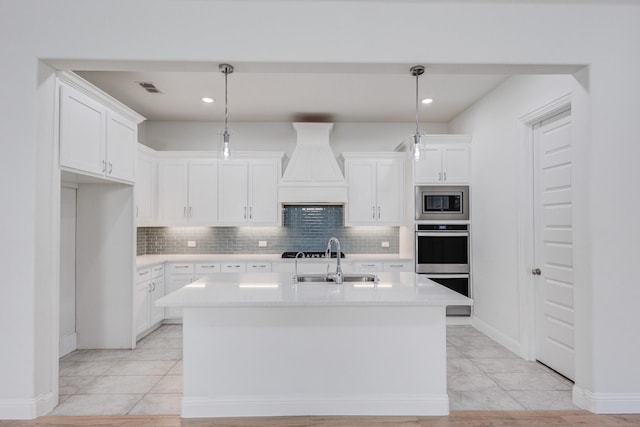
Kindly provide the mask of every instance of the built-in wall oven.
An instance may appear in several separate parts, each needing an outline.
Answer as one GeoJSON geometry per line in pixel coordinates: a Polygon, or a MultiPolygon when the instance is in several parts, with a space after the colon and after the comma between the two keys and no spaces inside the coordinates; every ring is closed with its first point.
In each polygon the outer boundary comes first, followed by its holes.
{"type": "MultiPolygon", "coordinates": [[[[470,298],[470,245],[469,224],[416,224],[415,239],[415,247],[416,273],[425,274],[431,279],[438,283],[464,295],[470,298]]],[[[472,309],[468,306],[448,306],[446,315],[453,316],[457,315],[464,316],[469,316],[472,309]]]]}

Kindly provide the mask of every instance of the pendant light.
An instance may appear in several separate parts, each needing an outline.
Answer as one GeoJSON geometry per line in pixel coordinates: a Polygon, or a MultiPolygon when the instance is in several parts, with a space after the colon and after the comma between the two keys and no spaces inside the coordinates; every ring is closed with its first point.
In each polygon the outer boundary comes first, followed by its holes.
{"type": "Polygon", "coordinates": [[[227,90],[228,86],[227,79],[229,74],[233,73],[234,69],[232,65],[226,64],[219,64],[219,70],[225,75],[225,108],[224,127],[224,131],[221,133],[223,142],[222,147],[222,151],[223,159],[227,160],[230,156],[230,146],[229,142],[230,138],[230,134],[228,128],[228,103],[227,90]]]}
{"type": "Polygon", "coordinates": [[[415,132],[413,135],[413,147],[412,151],[414,160],[419,160],[421,156],[421,151],[420,147],[421,141],[421,136],[419,128],[419,97],[418,86],[419,76],[423,74],[425,70],[425,67],[421,65],[416,65],[410,68],[410,72],[412,76],[415,76],[416,80],[416,93],[415,104],[416,126],[415,132]]]}

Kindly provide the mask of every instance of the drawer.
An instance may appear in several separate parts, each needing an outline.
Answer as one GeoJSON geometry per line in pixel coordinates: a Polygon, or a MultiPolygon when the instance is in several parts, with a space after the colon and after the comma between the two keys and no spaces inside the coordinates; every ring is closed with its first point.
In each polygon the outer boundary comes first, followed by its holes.
{"type": "Polygon", "coordinates": [[[164,274],[164,264],[160,264],[151,267],[151,277],[154,278],[158,278],[163,276],[164,274]]]}
{"type": "Polygon", "coordinates": [[[383,268],[385,272],[414,272],[414,266],[412,261],[400,261],[398,262],[384,262],[383,268]]]}
{"type": "Polygon", "coordinates": [[[196,275],[204,275],[212,273],[216,273],[220,272],[220,263],[198,263],[200,264],[195,264],[195,271],[196,275]]]}
{"type": "Polygon", "coordinates": [[[246,264],[242,263],[222,263],[221,266],[221,272],[242,272],[246,271],[246,264]]]}
{"type": "Polygon", "coordinates": [[[381,262],[356,262],[355,265],[355,271],[358,272],[382,272],[383,270],[383,266],[381,262]]]}
{"type": "Polygon", "coordinates": [[[264,263],[250,263],[246,265],[246,271],[249,272],[271,272],[272,270],[272,266],[270,262],[266,262],[264,263]]]}
{"type": "Polygon", "coordinates": [[[171,263],[173,264],[169,264],[169,273],[172,274],[193,274],[194,272],[194,264],[188,263],[171,263]]]}
{"type": "Polygon", "coordinates": [[[137,270],[136,279],[136,283],[140,283],[151,279],[151,269],[149,268],[144,268],[146,269],[141,269],[137,270]]]}

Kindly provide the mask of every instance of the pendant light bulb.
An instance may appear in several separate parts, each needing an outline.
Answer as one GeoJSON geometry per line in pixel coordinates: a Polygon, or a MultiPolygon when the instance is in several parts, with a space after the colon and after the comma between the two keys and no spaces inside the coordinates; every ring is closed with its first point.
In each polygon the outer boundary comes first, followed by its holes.
{"type": "Polygon", "coordinates": [[[227,79],[229,74],[233,73],[234,69],[232,65],[226,64],[219,64],[219,70],[225,75],[225,108],[224,127],[224,131],[221,133],[223,141],[222,150],[223,159],[229,159],[231,153],[230,150],[230,134],[228,128],[228,86],[227,79]]]}
{"type": "Polygon", "coordinates": [[[410,68],[410,72],[412,76],[415,76],[416,80],[416,86],[415,109],[416,127],[415,132],[413,136],[414,143],[413,150],[413,156],[414,160],[419,160],[421,156],[421,151],[420,147],[421,141],[421,136],[419,128],[419,89],[418,91],[419,76],[423,74],[425,70],[425,67],[421,65],[417,65],[410,68]]]}

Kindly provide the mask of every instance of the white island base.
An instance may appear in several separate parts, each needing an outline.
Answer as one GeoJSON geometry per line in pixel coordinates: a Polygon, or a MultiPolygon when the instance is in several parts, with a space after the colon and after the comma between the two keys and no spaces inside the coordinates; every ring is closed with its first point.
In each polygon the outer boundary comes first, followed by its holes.
{"type": "Polygon", "coordinates": [[[374,288],[359,288],[357,284],[332,285],[320,284],[290,285],[290,277],[241,275],[233,284],[207,281],[197,282],[166,297],[162,305],[183,306],[184,374],[182,417],[227,417],[325,415],[443,415],[450,413],[446,379],[446,344],[445,303],[470,305],[471,300],[417,275],[406,276],[403,285],[395,273],[374,288]]]}

